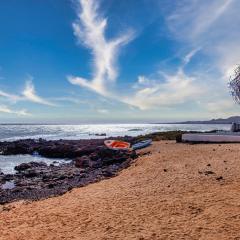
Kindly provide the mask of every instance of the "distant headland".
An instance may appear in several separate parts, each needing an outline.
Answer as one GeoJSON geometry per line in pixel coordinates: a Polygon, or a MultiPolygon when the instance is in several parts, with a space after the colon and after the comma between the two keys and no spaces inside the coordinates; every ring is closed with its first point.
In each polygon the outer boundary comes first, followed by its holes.
{"type": "Polygon", "coordinates": [[[179,122],[175,122],[172,124],[230,124],[234,122],[240,122],[240,116],[232,116],[228,118],[223,119],[225,118],[211,119],[212,120],[199,121],[189,121],[179,122]]]}

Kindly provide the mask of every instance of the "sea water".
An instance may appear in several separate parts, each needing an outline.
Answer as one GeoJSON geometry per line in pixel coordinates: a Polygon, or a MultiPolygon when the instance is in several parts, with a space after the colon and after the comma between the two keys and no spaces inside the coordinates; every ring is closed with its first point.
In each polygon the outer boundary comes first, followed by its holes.
{"type": "Polygon", "coordinates": [[[181,130],[198,131],[225,130],[230,130],[230,124],[110,124],[72,125],[20,125],[0,125],[0,141],[12,141],[20,139],[25,139],[30,138],[35,139],[42,138],[47,140],[68,139],[84,139],[103,138],[113,136],[113,137],[129,135],[127,136],[135,136],[154,132],[163,131],[181,130]],[[102,134],[105,136],[98,136],[102,134]]]}
{"type": "Polygon", "coordinates": [[[11,174],[15,173],[15,169],[14,171],[15,166],[16,166],[22,163],[35,162],[44,162],[48,165],[52,164],[57,165],[67,163],[71,160],[65,159],[59,159],[51,158],[47,158],[37,155],[20,154],[18,155],[10,155],[4,156],[6,155],[0,155],[0,171],[4,173],[5,174],[11,174]]]}

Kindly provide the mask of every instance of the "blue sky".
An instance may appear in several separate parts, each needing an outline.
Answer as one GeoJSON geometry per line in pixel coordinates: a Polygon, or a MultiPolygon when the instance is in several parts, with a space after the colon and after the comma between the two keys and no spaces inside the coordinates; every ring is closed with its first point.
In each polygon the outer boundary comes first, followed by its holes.
{"type": "Polygon", "coordinates": [[[123,0],[119,1],[109,0],[47,0],[43,1],[25,0],[5,0],[0,2],[0,122],[62,122],[66,123],[95,122],[142,122],[173,121],[189,119],[203,119],[236,115],[240,114],[239,107],[231,99],[227,86],[229,77],[240,60],[239,30],[240,16],[238,12],[240,1],[236,0],[134,0],[123,0]]]}

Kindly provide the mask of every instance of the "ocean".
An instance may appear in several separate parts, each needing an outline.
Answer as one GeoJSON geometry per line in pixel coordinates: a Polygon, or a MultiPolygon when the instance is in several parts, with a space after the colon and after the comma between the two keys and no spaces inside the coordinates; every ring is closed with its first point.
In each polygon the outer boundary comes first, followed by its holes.
{"type": "MultiPolygon", "coordinates": [[[[20,139],[29,139],[27,138],[37,139],[42,138],[47,140],[68,139],[86,139],[103,138],[113,136],[113,137],[129,135],[130,136],[134,136],[161,131],[183,130],[196,131],[225,130],[230,130],[230,124],[102,124],[80,125],[24,125],[20,124],[12,125],[2,124],[0,127],[0,141],[12,141],[20,139]]],[[[56,164],[63,163],[65,159],[48,159],[40,156],[24,155],[20,155],[6,156],[0,155],[0,172],[7,173],[14,173],[14,167],[24,162],[29,162],[33,161],[38,162],[42,161],[48,164],[54,163],[56,164]]]]}
{"type": "Polygon", "coordinates": [[[101,138],[113,136],[113,137],[129,135],[130,136],[135,136],[154,132],[163,131],[181,130],[198,131],[223,130],[230,130],[230,124],[92,124],[88,125],[84,124],[80,125],[26,125],[18,124],[14,125],[10,124],[2,124],[0,127],[0,141],[12,141],[20,139],[25,139],[30,138],[35,139],[42,138],[47,140],[68,139],[88,139],[101,138]],[[105,136],[98,136],[102,134],[105,136]]]}

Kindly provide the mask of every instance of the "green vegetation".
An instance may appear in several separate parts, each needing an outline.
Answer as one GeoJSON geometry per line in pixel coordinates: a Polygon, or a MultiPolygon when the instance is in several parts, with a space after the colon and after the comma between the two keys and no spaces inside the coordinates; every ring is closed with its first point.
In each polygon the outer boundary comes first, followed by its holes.
{"type": "MultiPolygon", "coordinates": [[[[176,140],[177,142],[181,142],[181,138],[182,134],[187,133],[200,133],[196,131],[168,131],[166,132],[157,132],[144,135],[140,135],[136,137],[136,142],[148,139],[152,139],[153,141],[168,140],[176,140]]],[[[207,131],[210,132],[216,132],[216,130],[212,130],[214,131],[207,131]]]]}

